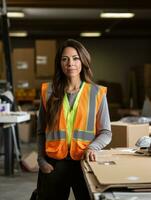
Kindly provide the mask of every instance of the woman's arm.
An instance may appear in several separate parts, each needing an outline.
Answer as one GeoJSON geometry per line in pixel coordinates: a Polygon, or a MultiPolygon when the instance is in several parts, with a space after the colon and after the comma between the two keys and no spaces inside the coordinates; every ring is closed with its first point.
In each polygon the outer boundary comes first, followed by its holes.
{"type": "Polygon", "coordinates": [[[96,150],[100,150],[110,143],[111,141],[112,135],[110,122],[110,118],[109,113],[107,100],[106,95],[104,95],[98,112],[96,118],[97,116],[96,123],[96,137],[93,141],[89,146],[90,149],[96,150]]]}
{"type": "Polygon", "coordinates": [[[40,168],[43,173],[49,173],[53,170],[53,166],[48,163],[45,158],[46,154],[45,153],[45,136],[46,120],[46,112],[42,103],[42,101],[41,101],[39,109],[39,113],[37,123],[37,135],[38,133],[37,137],[38,151],[38,158],[37,160],[40,168]]]}
{"type": "Polygon", "coordinates": [[[45,135],[46,119],[46,113],[42,103],[42,99],[40,103],[38,118],[37,121],[37,136],[38,152],[38,164],[40,165],[46,162],[45,159],[45,135]]]}
{"type": "Polygon", "coordinates": [[[85,153],[84,157],[89,160],[92,161],[96,161],[96,158],[95,151],[99,151],[111,142],[112,134],[111,130],[110,119],[108,107],[106,96],[107,95],[104,95],[98,112],[96,118],[96,136],[94,140],[92,142],[88,147],[85,153]]]}

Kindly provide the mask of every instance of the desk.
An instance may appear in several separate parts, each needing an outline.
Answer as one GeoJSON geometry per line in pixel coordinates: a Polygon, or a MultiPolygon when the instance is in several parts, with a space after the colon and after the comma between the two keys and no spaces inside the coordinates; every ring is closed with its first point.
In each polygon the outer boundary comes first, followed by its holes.
{"type": "Polygon", "coordinates": [[[8,113],[0,113],[0,123],[5,123],[3,124],[10,123],[19,123],[24,122],[30,120],[30,114],[26,112],[10,112],[8,113]]]}
{"type": "Polygon", "coordinates": [[[151,194],[151,183],[150,168],[151,162],[150,157],[137,155],[134,153],[133,149],[124,148],[119,150],[104,150],[98,153],[97,154],[97,162],[93,162],[81,161],[81,164],[84,175],[90,194],[92,200],[111,199],[109,200],[124,199],[126,200],[131,199],[150,200],[151,194]]]}
{"type": "Polygon", "coordinates": [[[13,167],[13,142],[14,142],[16,154],[16,156],[19,156],[19,154],[17,146],[18,146],[17,144],[15,130],[15,125],[18,123],[24,122],[30,120],[30,114],[29,114],[26,112],[10,112],[8,113],[0,113],[0,123],[2,123],[2,128],[6,129],[4,132],[4,151],[5,155],[4,166],[5,175],[8,176],[12,175],[13,173],[14,168],[13,167]]]}

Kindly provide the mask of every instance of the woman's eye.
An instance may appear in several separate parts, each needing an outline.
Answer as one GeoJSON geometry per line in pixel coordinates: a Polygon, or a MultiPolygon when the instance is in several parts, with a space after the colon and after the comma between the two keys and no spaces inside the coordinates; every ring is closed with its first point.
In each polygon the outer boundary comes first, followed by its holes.
{"type": "Polygon", "coordinates": [[[66,58],[62,58],[62,61],[65,62],[69,59],[66,58]]]}
{"type": "Polygon", "coordinates": [[[77,57],[74,57],[73,60],[79,60],[81,58],[77,57]]]}
{"type": "Polygon", "coordinates": [[[78,57],[74,57],[70,58],[66,57],[64,57],[60,60],[63,62],[67,62],[66,63],[70,61],[76,61],[81,59],[78,57]]]}

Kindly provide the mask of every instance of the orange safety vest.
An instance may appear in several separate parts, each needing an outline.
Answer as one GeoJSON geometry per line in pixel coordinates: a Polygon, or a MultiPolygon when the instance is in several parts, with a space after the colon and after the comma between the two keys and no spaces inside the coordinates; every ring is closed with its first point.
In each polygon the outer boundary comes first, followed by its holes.
{"type": "MultiPolygon", "coordinates": [[[[95,137],[96,133],[96,116],[98,111],[101,104],[103,95],[106,94],[107,88],[99,85],[91,84],[84,82],[84,86],[81,93],[79,100],[75,119],[71,138],[70,153],[71,158],[75,160],[80,160],[85,150],[95,137]]],[[[46,143],[45,147],[46,153],[49,157],[57,159],[63,159],[67,156],[68,152],[68,145],[66,133],[66,120],[65,120],[63,104],[60,112],[60,116],[55,126],[54,130],[49,130],[47,127],[45,131],[46,135],[46,143]]],[[[46,110],[46,103],[51,93],[50,92],[50,84],[48,83],[43,83],[42,86],[42,101],[45,108],[46,110]]]]}

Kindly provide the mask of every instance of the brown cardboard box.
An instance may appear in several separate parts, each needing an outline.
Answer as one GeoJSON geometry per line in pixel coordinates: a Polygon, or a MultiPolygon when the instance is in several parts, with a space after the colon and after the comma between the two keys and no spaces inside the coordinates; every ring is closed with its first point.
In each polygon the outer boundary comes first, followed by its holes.
{"type": "Polygon", "coordinates": [[[122,148],[120,149],[104,150],[97,152],[96,153],[96,162],[86,161],[85,160],[81,161],[82,163],[82,168],[86,176],[84,176],[89,184],[92,191],[93,193],[93,189],[92,184],[95,184],[96,188],[94,192],[103,192],[110,188],[119,188],[121,189],[126,188],[138,190],[141,189],[148,191],[150,191],[147,189],[151,189],[151,181],[149,173],[150,170],[151,160],[149,156],[139,156],[141,155],[135,153],[131,148],[122,148]],[[89,179],[88,174],[91,174],[96,181],[93,181],[93,179],[89,179]]]}
{"type": "Polygon", "coordinates": [[[147,124],[131,124],[125,123],[118,121],[116,122],[111,122],[112,137],[112,141],[111,142],[106,148],[123,147],[135,147],[135,144],[136,142],[140,137],[149,135],[149,125],[147,124]]]}
{"type": "Polygon", "coordinates": [[[26,89],[20,88],[22,89],[16,89],[15,92],[15,97],[17,101],[34,101],[34,100],[36,96],[36,90],[32,88],[33,89],[26,89]]]}
{"type": "Polygon", "coordinates": [[[18,124],[19,136],[21,142],[26,143],[30,142],[31,138],[31,122],[24,122],[26,123],[22,123],[18,124]]]}
{"type": "Polygon", "coordinates": [[[56,40],[37,40],[35,44],[36,52],[36,76],[39,77],[52,77],[54,73],[54,67],[56,51],[56,40]]]}
{"type": "Polygon", "coordinates": [[[20,123],[18,124],[19,134],[19,139],[20,137],[21,142],[26,143],[33,141],[37,140],[36,139],[36,135],[37,121],[37,112],[33,111],[28,111],[28,114],[29,112],[31,117],[30,121],[24,123],[20,123]]]}
{"type": "Polygon", "coordinates": [[[41,88],[42,83],[47,82],[52,82],[52,79],[50,78],[47,79],[45,78],[46,79],[42,78],[44,79],[36,78],[34,81],[35,89],[40,90],[41,88]]]}
{"type": "Polygon", "coordinates": [[[34,80],[35,76],[34,69],[34,49],[30,48],[17,48],[13,50],[13,77],[14,87],[15,89],[20,88],[28,89],[33,88],[34,88],[34,80]]]}

